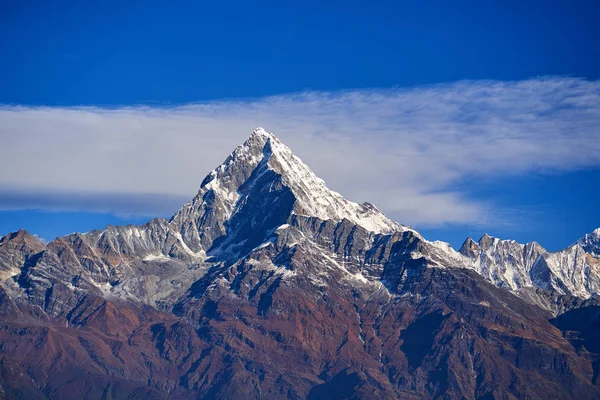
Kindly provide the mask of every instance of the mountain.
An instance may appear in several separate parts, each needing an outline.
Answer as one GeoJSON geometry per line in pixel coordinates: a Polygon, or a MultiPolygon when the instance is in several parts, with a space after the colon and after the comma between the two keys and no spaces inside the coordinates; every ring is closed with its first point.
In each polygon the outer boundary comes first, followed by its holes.
{"type": "Polygon", "coordinates": [[[592,256],[596,258],[600,258],[600,228],[595,230],[590,234],[586,234],[585,236],[578,240],[576,244],[580,245],[582,249],[583,249],[592,256]]]}
{"type": "Polygon", "coordinates": [[[333,399],[360,398],[599,399],[600,352],[596,327],[600,324],[598,230],[561,252],[550,253],[536,243],[520,244],[485,236],[477,242],[467,239],[458,253],[445,243],[427,241],[417,231],[388,219],[371,203],[352,203],[333,191],[273,135],[259,128],[201,183],[198,194],[169,220],[155,219],[142,226],[109,226],[102,230],[68,235],[45,244],[23,230],[0,238],[0,398],[56,399],[71,398],[141,398],[200,399],[250,398],[333,399]]]}
{"type": "Polygon", "coordinates": [[[518,293],[533,289],[542,289],[565,295],[571,295],[587,299],[600,293],[600,263],[594,250],[593,236],[589,235],[565,249],[558,252],[548,252],[537,243],[533,242],[523,245],[511,240],[501,240],[485,234],[477,243],[468,237],[459,252],[472,262],[464,266],[474,269],[489,281],[498,286],[507,288],[518,293]],[[584,238],[589,241],[583,243],[584,238]]]}

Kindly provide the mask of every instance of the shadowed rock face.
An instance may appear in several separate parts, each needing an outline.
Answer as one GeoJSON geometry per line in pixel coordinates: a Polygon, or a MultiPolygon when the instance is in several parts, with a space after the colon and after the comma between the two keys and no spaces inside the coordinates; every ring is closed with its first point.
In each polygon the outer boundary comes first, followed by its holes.
{"type": "Polygon", "coordinates": [[[158,219],[141,226],[113,227],[84,234],[72,234],[45,245],[23,230],[0,239],[0,398],[56,399],[85,398],[229,399],[236,398],[347,399],[351,398],[544,399],[599,399],[597,338],[598,300],[576,296],[578,288],[594,294],[593,274],[577,274],[577,268],[597,262],[593,255],[572,248],[567,254],[578,277],[569,280],[557,270],[551,254],[531,244],[526,246],[485,236],[477,243],[469,239],[459,253],[440,242],[426,242],[419,233],[387,219],[373,205],[350,203],[331,191],[275,137],[259,129],[204,181],[197,196],[168,221],[158,219]],[[537,271],[538,286],[532,283],[530,271],[537,271]]]}

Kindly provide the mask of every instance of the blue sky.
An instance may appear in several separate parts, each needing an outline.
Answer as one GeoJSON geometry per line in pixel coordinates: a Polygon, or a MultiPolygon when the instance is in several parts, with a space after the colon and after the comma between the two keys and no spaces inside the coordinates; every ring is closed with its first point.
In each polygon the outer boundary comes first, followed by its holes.
{"type": "Polygon", "coordinates": [[[0,134],[4,145],[0,152],[5,165],[0,174],[0,235],[22,227],[47,238],[115,223],[138,223],[152,216],[167,216],[196,191],[201,179],[259,124],[278,135],[333,188],[355,201],[372,201],[392,217],[421,229],[428,239],[443,239],[458,247],[467,235],[477,238],[484,232],[521,241],[535,240],[552,250],[560,249],[600,225],[597,203],[600,179],[599,132],[600,6],[596,1],[543,1],[285,2],[165,2],[36,2],[2,1],[0,7],[0,134]],[[314,150],[315,140],[323,151],[314,150]]]}

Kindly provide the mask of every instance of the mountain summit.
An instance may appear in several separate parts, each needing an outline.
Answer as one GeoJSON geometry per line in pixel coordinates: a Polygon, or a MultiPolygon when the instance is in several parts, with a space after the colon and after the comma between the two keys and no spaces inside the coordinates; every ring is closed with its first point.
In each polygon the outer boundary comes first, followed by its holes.
{"type": "Polygon", "coordinates": [[[402,226],[386,218],[379,210],[369,203],[359,204],[345,200],[341,195],[328,189],[323,180],[319,178],[275,136],[261,128],[256,128],[244,144],[237,147],[225,161],[205,178],[197,195],[174,215],[171,222],[181,234],[187,245],[196,251],[210,248],[214,240],[222,236],[227,236],[230,243],[235,237],[246,239],[250,234],[258,237],[289,221],[292,215],[309,216],[324,220],[341,221],[345,219],[374,233],[386,233],[405,230],[402,226]]]}
{"type": "Polygon", "coordinates": [[[141,226],[109,226],[105,229],[68,235],[44,244],[23,230],[0,238],[0,398],[62,399],[67,398],[247,399],[404,398],[413,399],[600,398],[600,335],[600,262],[598,258],[599,229],[560,252],[550,253],[536,243],[521,244],[484,235],[478,242],[468,239],[458,253],[444,242],[427,242],[418,232],[390,220],[369,203],[355,204],[333,191],[273,135],[259,127],[202,181],[198,194],[169,220],[155,219],[141,226]]]}
{"type": "Polygon", "coordinates": [[[598,228],[591,233],[584,235],[585,236],[578,240],[576,244],[579,244],[586,252],[590,254],[596,258],[600,258],[600,228],[598,228]]]}

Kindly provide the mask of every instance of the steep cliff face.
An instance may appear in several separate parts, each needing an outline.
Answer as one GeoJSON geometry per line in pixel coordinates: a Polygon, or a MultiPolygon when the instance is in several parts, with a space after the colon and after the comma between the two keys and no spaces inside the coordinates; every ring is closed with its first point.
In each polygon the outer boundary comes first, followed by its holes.
{"type": "Polygon", "coordinates": [[[0,239],[0,398],[38,398],[330,398],[600,398],[600,389],[596,386],[599,365],[585,324],[560,315],[589,315],[599,304],[597,231],[562,252],[549,253],[535,243],[523,245],[486,236],[477,243],[469,238],[458,253],[445,243],[427,241],[417,232],[388,219],[374,205],[353,203],[334,192],[273,135],[259,128],[202,182],[198,194],[169,220],[155,219],[142,226],[109,227],[100,231],[68,235],[45,245],[23,230],[0,239]],[[572,340],[571,326],[584,336],[584,344],[572,340]]]}

